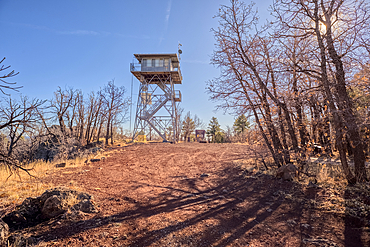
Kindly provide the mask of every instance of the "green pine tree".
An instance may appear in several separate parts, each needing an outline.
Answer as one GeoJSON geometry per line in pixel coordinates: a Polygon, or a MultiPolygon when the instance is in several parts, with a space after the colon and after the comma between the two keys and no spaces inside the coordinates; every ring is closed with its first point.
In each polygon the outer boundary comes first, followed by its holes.
{"type": "Polygon", "coordinates": [[[240,134],[246,132],[244,131],[250,128],[250,124],[244,114],[242,114],[236,119],[233,126],[236,133],[240,134]]]}
{"type": "Polygon", "coordinates": [[[223,142],[223,136],[221,132],[220,124],[219,124],[217,119],[216,117],[212,117],[212,119],[210,121],[207,131],[207,135],[208,135],[212,137],[212,142],[223,142]]]}

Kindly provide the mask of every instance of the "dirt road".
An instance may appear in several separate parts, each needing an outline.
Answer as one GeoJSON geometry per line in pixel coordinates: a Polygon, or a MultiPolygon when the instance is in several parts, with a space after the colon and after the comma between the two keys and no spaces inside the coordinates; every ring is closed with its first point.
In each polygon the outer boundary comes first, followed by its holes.
{"type": "Polygon", "coordinates": [[[57,186],[76,186],[94,196],[100,212],[94,215],[80,215],[78,219],[71,220],[59,219],[47,222],[26,231],[47,246],[361,246],[369,244],[369,233],[355,225],[350,225],[344,216],[318,211],[310,204],[319,199],[323,189],[308,188],[297,183],[287,182],[262,174],[248,174],[237,166],[238,160],[252,157],[247,145],[229,144],[183,144],[154,143],[119,147],[104,160],[80,167],[70,168],[63,168],[50,175],[47,180],[57,186]]]}

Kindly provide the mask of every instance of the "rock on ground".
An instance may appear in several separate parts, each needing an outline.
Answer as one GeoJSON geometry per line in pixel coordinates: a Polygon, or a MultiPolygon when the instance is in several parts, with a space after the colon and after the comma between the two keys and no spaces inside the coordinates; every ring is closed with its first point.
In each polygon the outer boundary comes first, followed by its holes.
{"type": "Polygon", "coordinates": [[[22,229],[27,227],[36,225],[42,222],[59,216],[71,210],[74,211],[81,211],[85,213],[96,213],[97,211],[91,195],[64,187],[53,188],[55,189],[46,190],[40,197],[28,198],[13,211],[3,217],[3,221],[8,225],[10,229],[22,229]]]}
{"type": "Polygon", "coordinates": [[[296,178],[298,174],[298,170],[297,167],[293,164],[290,163],[286,165],[283,165],[277,169],[276,174],[277,177],[286,180],[293,180],[293,178],[296,178]]]}

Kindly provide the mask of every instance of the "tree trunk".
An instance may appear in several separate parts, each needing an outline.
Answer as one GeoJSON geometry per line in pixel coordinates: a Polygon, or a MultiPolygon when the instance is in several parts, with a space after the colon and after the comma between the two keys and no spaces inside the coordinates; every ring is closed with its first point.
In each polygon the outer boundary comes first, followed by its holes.
{"type": "Polygon", "coordinates": [[[107,146],[108,144],[109,137],[110,135],[109,136],[110,132],[110,122],[108,118],[106,128],[105,143],[107,146]]]}
{"type": "Polygon", "coordinates": [[[114,142],[113,137],[113,124],[112,122],[110,126],[111,128],[110,132],[111,140],[111,144],[112,146],[114,142]]]}
{"type": "Polygon", "coordinates": [[[99,120],[99,124],[96,140],[99,144],[100,142],[100,137],[102,126],[104,122],[103,120],[103,116],[101,116],[101,119],[99,120]]]}
{"type": "Polygon", "coordinates": [[[339,108],[343,113],[343,118],[351,146],[352,146],[354,154],[355,174],[358,182],[363,182],[368,181],[366,169],[365,164],[365,159],[364,146],[359,133],[359,128],[357,124],[356,118],[353,112],[352,107],[352,102],[347,92],[345,82],[345,74],[342,61],[340,57],[337,53],[335,49],[332,37],[331,30],[330,16],[326,13],[325,17],[327,21],[327,32],[325,38],[327,41],[329,55],[335,65],[336,89],[338,96],[338,104],[339,108]]]}
{"type": "Polygon", "coordinates": [[[318,14],[318,4],[316,1],[315,12],[315,31],[320,51],[320,55],[321,61],[320,60],[321,75],[322,79],[321,81],[324,88],[325,96],[327,102],[328,102],[332,116],[331,121],[332,119],[335,130],[335,134],[338,150],[340,154],[341,163],[347,180],[351,184],[356,183],[356,179],[351,172],[348,167],[346,156],[342,142],[343,138],[342,128],[344,127],[341,120],[336,107],[334,103],[334,100],[330,86],[330,84],[327,73],[327,68],[326,49],[321,35],[319,19],[318,14]]]}

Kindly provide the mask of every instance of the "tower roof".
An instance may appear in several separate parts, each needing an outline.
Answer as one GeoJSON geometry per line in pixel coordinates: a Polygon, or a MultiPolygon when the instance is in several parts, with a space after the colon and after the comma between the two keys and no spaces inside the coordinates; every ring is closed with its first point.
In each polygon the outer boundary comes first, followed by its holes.
{"type": "Polygon", "coordinates": [[[134,54],[135,57],[140,63],[143,58],[172,58],[170,59],[174,62],[179,62],[179,59],[177,54],[175,53],[168,53],[164,54],[134,54]]]}

